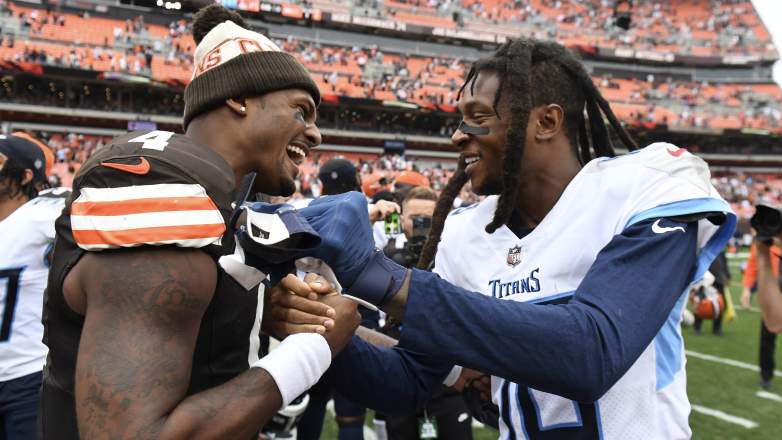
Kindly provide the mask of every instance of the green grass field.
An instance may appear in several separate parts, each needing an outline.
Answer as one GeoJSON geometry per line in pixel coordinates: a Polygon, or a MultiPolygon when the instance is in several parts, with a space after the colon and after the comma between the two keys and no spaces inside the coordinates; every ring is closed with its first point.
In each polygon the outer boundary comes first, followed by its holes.
{"type": "MultiPolygon", "coordinates": [[[[755,428],[749,429],[695,412],[691,414],[690,421],[695,439],[782,439],[782,403],[755,396],[759,389],[759,376],[757,372],[687,356],[688,392],[691,403],[722,411],[729,414],[753,421],[759,425],[755,428]]],[[[710,323],[705,323],[702,336],[695,336],[691,328],[683,329],[686,350],[735,360],[757,365],[759,340],[760,313],[755,311],[744,311],[737,308],[737,319],[724,326],[724,336],[718,337],[710,334],[710,323]]],[[[731,291],[734,304],[738,306],[741,291],[740,260],[731,260],[731,272],[734,276],[731,291]]],[[[782,378],[777,378],[773,392],[779,395],[782,390],[782,378]]],[[[776,358],[778,363],[781,358],[778,349],[776,358]]]]}
{"type": "MultiPolygon", "coordinates": [[[[756,397],[759,390],[759,374],[755,371],[689,356],[687,361],[688,389],[689,397],[692,404],[720,411],[756,423],[757,427],[750,429],[693,411],[690,418],[694,439],[737,440],[744,439],[782,439],[782,402],[756,397]]],[[[757,365],[759,337],[760,314],[756,311],[739,310],[739,300],[741,291],[740,260],[733,259],[729,262],[734,280],[731,287],[733,302],[737,307],[737,318],[723,326],[724,336],[711,335],[711,322],[704,323],[702,336],[695,336],[691,328],[683,328],[686,350],[757,365]]],[[[337,429],[333,417],[328,415],[322,439],[337,439],[337,429]]],[[[497,440],[497,432],[491,429],[476,428],[473,433],[476,440],[497,440]]],[[[782,396],[782,377],[778,377],[772,392],[782,396]]],[[[782,368],[781,348],[777,352],[778,370],[782,368]]]]}

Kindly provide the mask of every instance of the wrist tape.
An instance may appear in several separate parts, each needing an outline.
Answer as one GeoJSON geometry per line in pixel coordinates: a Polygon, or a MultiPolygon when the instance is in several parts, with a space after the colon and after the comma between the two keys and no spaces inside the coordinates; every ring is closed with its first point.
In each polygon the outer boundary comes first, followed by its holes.
{"type": "Polygon", "coordinates": [[[460,376],[462,372],[463,368],[457,365],[452,368],[448,375],[443,381],[443,385],[450,387],[456,383],[460,376]]]}
{"type": "Polygon", "coordinates": [[[288,336],[271,352],[254,363],[251,367],[264,369],[273,377],[282,397],[282,407],[286,407],[291,401],[316,384],[329,367],[331,362],[331,350],[323,335],[312,333],[302,333],[288,336]]]}
{"type": "Polygon", "coordinates": [[[353,284],[347,289],[347,293],[351,296],[359,298],[380,307],[384,304],[400,290],[407,276],[408,270],[387,257],[381,250],[377,249],[369,257],[368,262],[353,284]]]}

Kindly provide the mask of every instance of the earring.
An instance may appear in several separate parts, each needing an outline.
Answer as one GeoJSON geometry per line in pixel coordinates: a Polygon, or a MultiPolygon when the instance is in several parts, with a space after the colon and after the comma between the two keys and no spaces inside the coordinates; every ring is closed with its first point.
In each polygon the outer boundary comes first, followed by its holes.
{"type": "Polygon", "coordinates": [[[245,106],[241,106],[240,108],[240,112],[243,113],[247,112],[246,111],[246,107],[245,106]]]}

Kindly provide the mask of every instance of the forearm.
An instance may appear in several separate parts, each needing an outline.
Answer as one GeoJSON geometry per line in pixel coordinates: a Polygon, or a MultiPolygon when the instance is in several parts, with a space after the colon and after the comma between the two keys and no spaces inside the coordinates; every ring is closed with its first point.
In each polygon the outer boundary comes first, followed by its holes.
{"type": "MultiPolygon", "coordinates": [[[[150,354],[138,360],[117,354],[114,347],[80,351],[76,379],[76,409],[81,438],[86,440],[138,438],[181,439],[223,438],[250,439],[281,405],[281,397],[275,382],[265,370],[254,368],[219,386],[185,397],[190,375],[189,364],[184,356],[185,352],[179,345],[140,341],[139,349],[150,354]]],[[[139,338],[154,339],[148,334],[139,332],[139,338]]]]}
{"type": "Polygon", "coordinates": [[[764,245],[758,245],[757,262],[758,300],[764,323],[769,330],[774,333],[778,333],[782,332],[782,294],[780,291],[777,278],[773,273],[771,265],[771,257],[768,247],[764,245]]]}
{"type": "Polygon", "coordinates": [[[630,227],[603,248],[577,288],[568,304],[544,305],[495,298],[459,288],[430,273],[414,270],[408,291],[404,325],[399,345],[451,363],[484,372],[579,401],[593,401],[600,397],[631,367],[662,327],[679,318],[671,310],[685,301],[684,293],[695,275],[697,225],[671,222],[684,230],[678,235],[653,233],[653,219],[630,227]]]}
{"type": "MultiPolygon", "coordinates": [[[[499,300],[458,288],[430,274],[415,272],[412,279],[417,288],[410,295],[400,346],[466,367],[576,400],[587,401],[595,400],[621,376],[640,354],[639,347],[629,350],[624,349],[620,331],[603,310],[590,310],[589,306],[579,303],[551,306],[499,300]],[[447,316],[449,320],[432,320],[431,316],[447,316]],[[622,347],[612,351],[610,347],[622,347]]],[[[632,332],[644,331],[640,326],[630,325],[623,331],[632,332]]],[[[644,316],[645,312],[626,310],[629,315],[644,316]]]]}
{"type": "Polygon", "coordinates": [[[375,410],[390,414],[409,414],[422,407],[439,387],[452,366],[434,358],[398,348],[385,348],[372,345],[355,336],[346,349],[334,359],[332,366],[327,374],[339,393],[352,400],[375,410]]]}
{"type": "Polygon", "coordinates": [[[163,422],[163,427],[160,431],[159,439],[211,439],[218,438],[249,439],[253,437],[280,407],[282,402],[280,393],[272,377],[262,368],[252,368],[222,385],[188,397],[179,404],[163,422]]]}
{"type": "MultiPolygon", "coordinates": [[[[217,276],[213,260],[201,251],[165,250],[141,250],[118,253],[85,256],[75,270],[84,275],[84,287],[88,300],[77,360],[75,380],[75,403],[80,437],[86,440],[145,438],[170,439],[190,439],[215,438],[250,439],[282,404],[286,397],[293,393],[288,380],[280,380],[278,364],[295,373],[291,365],[309,364],[310,357],[283,349],[287,341],[256,363],[260,368],[253,368],[224,383],[188,396],[191,376],[204,373],[193,371],[193,355],[203,314],[211,299],[217,276]]],[[[311,334],[312,347],[320,347],[319,358],[330,359],[330,350],[322,336],[311,334]]],[[[302,344],[291,343],[286,347],[298,347],[302,344]]]]}

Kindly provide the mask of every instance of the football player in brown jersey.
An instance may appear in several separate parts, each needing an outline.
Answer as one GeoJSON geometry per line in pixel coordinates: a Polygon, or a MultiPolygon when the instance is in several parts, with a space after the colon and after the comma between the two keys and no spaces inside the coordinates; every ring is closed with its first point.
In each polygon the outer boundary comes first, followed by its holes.
{"type": "MultiPolygon", "coordinates": [[[[250,30],[238,15],[214,4],[198,12],[192,30],[197,44],[194,76],[185,92],[184,136],[165,131],[137,132],[118,138],[87,161],[74,179],[73,194],[56,225],[57,240],[44,308],[45,342],[50,349],[44,374],[39,439],[250,439],[281,408],[316,382],[348,340],[360,320],[354,303],[338,296],[300,305],[318,319],[303,319],[284,328],[269,328],[263,319],[264,293],[271,288],[263,273],[241,264],[241,250],[234,249],[230,221],[238,185],[247,173],[258,173],[253,190],[275,195],[291,195],[300,162],[322,139],[315,123],[320,95],[306,68],[265,37],[250,30]],[[264,357],[262,333],[295,333],[264,357]]],[[[307,290],[318,286],[298,281],[286,285],[307,290]]],[[[287,294],[286,301],[303,299],[287,294]]]]}

